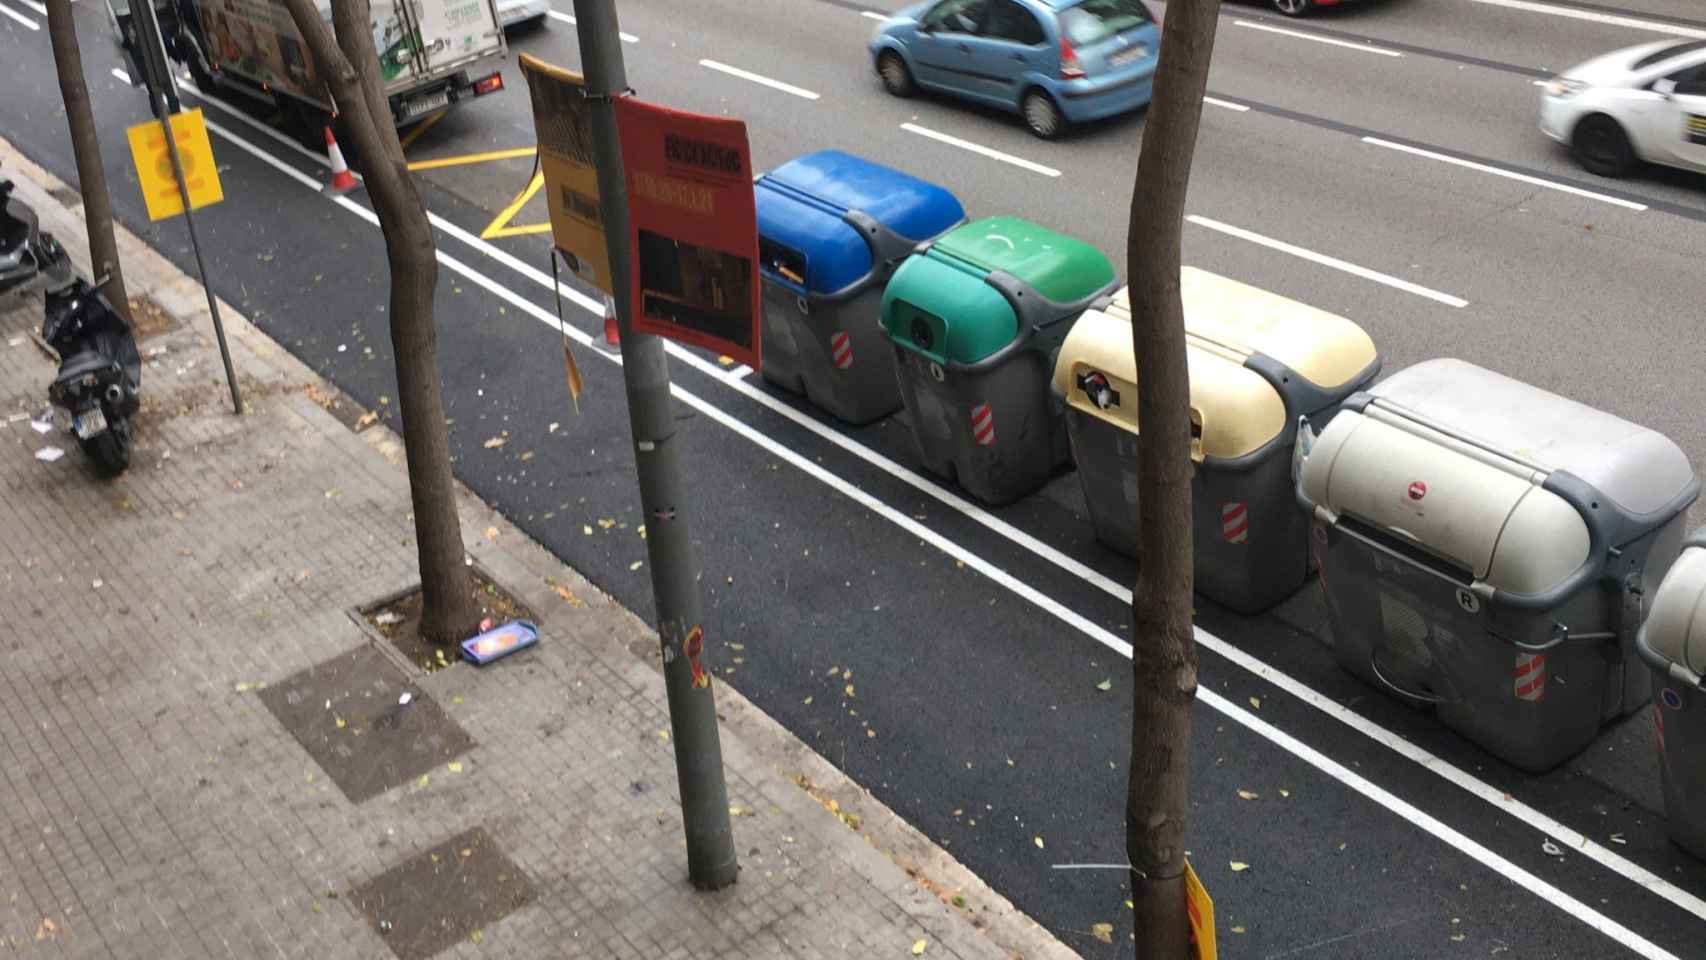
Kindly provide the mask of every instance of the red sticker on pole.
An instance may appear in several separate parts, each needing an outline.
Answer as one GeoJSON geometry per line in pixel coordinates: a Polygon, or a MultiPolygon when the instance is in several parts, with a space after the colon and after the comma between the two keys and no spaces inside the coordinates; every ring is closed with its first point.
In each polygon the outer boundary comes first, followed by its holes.
{"type": "Polygon", "coordinates": [[[624,97],[614,101],[630,208],[631,295],[633,328],[733,357],[756,369],[760,362],[760,291],[757,274],[757,231],[750,152],[743,121],[683,112],[624,97]]]}

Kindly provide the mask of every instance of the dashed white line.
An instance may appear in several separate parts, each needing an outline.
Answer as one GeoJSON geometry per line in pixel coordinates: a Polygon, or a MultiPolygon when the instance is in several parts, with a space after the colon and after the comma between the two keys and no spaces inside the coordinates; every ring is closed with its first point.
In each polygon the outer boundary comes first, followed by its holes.
{"type": "Polygon", "coordinates": [[[1362,141],[1369,144],[1474,170],[1548,189],[1615,205],[1636,211],[1648,210],[1648,205],[1516,172],[1423,149],[1364,135],[1362,141]]]}
{"type": "Polygon", "coordinates": [[[17,12],[0,3],[0,15],[3,15],[17,22],[32,31],[39,31],[40,28],[37,22],[17,12]]]}
{"type": "MultiPolygon", "coordinates": [[[[1699,918],[1706,919],[1706,902],[1570,827],[1542,813],[1219,638],[1194,627],[1198,642],[1307,704],[1535,830],[1557,840],[1626,879],[1699,918]]],[[[1004,571],[915,521],[734,417],[675,386],[677,396],[719,422],[898,525],[1018,593],[1077,627],[1107,647],[1129,657],[1131,645],[1016,581],[1004,571]]],[[[725,380],[742,394],[1114,597],[1130,603],[1130,590],[949,491],[919,476],[742,381],[725,380]]],[[[1671,960],[1674,956],[1423,812],[1411,822],[1650,960],[1671,960]]],[[[1414,807],[1211,691],[1201,690],[1198,696],[1209,706],[1298,755],[1364,795],[1406,816],[1414,807]]],[[[547,274],[430,212],[434,226],[478,252],[548,289],[554,284],[547,274]]],[[[439,260],[555,330],[556,316],[440,251],[439,260]]],[[[316,193],[321,184],[212,122],[210,128],[316,193]]],[[[560,283],[556,289],[593,314],[601,314],[602,304],[560,283]]],[[[669,343],[670,353],[701,370],[716,372],[709,361],[669,343]]],[[[378,223],[372,213],[346,196],[335,201],[370,224],[378,223]]],[[[265,133],[275,132],[244,114],[232,113],[240,122],[265,133]]],[[[571,326],[569,334],[584,345],[592,341],[591,335],[571,326]]],[[[325,159],[303,150],[303,154],[324,167],[325,159]]],[[[599,353],[620,364],[620,356],[599,353]]]]}
{"type": "Polygon", "coordinates": [[[1681,25],[1609,13],[1525,0],[1472,0],[1478,3],[1619,27],[1623,27],[1690,38],[1706,39],[1706,29],[1693,28],[1681,25]]]}
{"type": "Polygon", "coordinates": [[[1232,110],[1236,112],[1248,112],[1251,108],[1246,105],[1224,100],[1210,96],[1205,96],[1202,101],[1206,104],[1232,110]]]}
{"type": "Polygon", "coordinates": [[[872,11],[861,11],[861,16],[878,21],[885,21],[890,18],[884,14],[872,11]]]}
{"type": "Polygon", "coordinates": [[[743,380],[752,375],[755,371],[749,365],[741,364],[726,371],[725,379],[738,381],[743,380]]]}
{"type": "Polygon", "coordinates": [[[1265,236],[1254,232],[1205,217],[1190,214],[1185,220],[1196,225],[1242,239],[1396,289],[1456,308],[1468,306],[1467,300],[1429,288],[1334,257],[1265,236]]]}
{"type": "MultiPolygon", "coordinates": [[[[552,10],[547,13],[552,18],[564,22],[571,25],[575,25],[577,21],[575,16],[557,11],[552,10]]],[[[620,39],[624,42],[632,44],[637,44],[639,40],[637,36],[624,32],[619,32],[620,39]]]]}
{"type": "Polygon", "coordinates": [[[698,63],[704,67],[778,90],[808,100],[817,100],[821,97],[818,93],[717,61],[702,58],[698,63]]]}
{"type": "Polygon", "coordinates": [[[987,147],[908,122],[901,124],[901,129],[953,146],[966,150],[1049,177],[1059,177],[1062,173],[1054,168],[1049,167],[987,147]]]}
{"type": "Polygon", "coordinates": [[[1234,20],[1235,25],[1238,26],[1296,38],[1394,58],[1403,57],[1401,52],[1368,44],[1352,42],[1296,30],[1288,29],[1250,21],[1234,20]]]}
{"type": "Polygon", "coordinates": [[[46,6],[34,0],[14,0],[17,2],[34,11],[44,18],[48,16],[48,10],[46,6]]]}

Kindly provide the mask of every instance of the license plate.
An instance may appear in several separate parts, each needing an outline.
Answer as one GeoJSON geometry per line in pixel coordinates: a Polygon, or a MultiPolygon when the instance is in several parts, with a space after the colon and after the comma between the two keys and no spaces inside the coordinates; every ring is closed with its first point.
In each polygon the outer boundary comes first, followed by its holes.
{"type": "Polygon", "coordinates": [[[1145,45],[1140,44],[1111,55],[1108,59],[1109,63],[1114,66],[1121,66],[1145,57],[1149,54],[1145,45]]]}
{"type": "Polygon", "coordinates": [[[406,110],[407,116],[413,117],[447,106],[449,100],[448,91],[441,91],[436,93],[424,96],[410,102],[406,110]]]}
{"type": "Polygon", "coordinates": [[[103,412],[97,407],[83,413],[73,418],[73,431],[79,439],[88,439],[97,435],[107,429],[107,424],[103,412]]]}

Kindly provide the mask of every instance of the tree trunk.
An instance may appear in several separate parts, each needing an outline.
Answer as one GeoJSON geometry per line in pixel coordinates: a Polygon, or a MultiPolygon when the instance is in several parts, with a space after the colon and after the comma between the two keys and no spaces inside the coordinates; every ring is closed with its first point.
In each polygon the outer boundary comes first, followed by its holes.
{"type": "Polygon", "coordinates": [[[111,206],[100,147],[81,61],[71,0],[46,0],[48,28],[75,158],[86,222],[93,277],[127,324],[132,320],[114,233],[111,206]]]}
{"type": "Polygon", "coordinates": [[[1182,219],[1218,15],[1219,0],[1172,0],[1167,7],[1153,97],[1146,119],[1128,228],[1127,260],[1138,376],[1138,415],[1143,441],[1137,472],[1140,556],[1133,598],[1133,722],[1125,839],[1132,872],[1136,956],[1144,960],[1179,960],[1190,955],[1183,877],[1188,805],[1191,716],[1197,685],[1197,658],[1193,634],[1193,551],[1191,517],[1191,446],[1190,391],[1180,287],[1182,219]]]}
{"type": "Polygon", "coordinates": [[[436,356],[435,294],[437,278],[436,250],[425,208],[408,169],[381,83],[366,0],[332,0],[335,39],[311,0],[284,0],[338,108],[343,130],[354,142],[354,153],[385,239],[390,275],[389,321],[397,374],[402,430],[409,473],[423,595],[421,637],[438,644],[456,644],[478,630],[478,612],[472,600],[464,556],[436,356]]]}

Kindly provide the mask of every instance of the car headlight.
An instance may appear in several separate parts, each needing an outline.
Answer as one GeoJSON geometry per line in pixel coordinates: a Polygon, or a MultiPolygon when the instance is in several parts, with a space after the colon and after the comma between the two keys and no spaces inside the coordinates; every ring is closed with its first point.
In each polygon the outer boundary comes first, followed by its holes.
{"type": "Polygon", "coordinates": [[[1564,99],[1574,96],[1587,89],[1587,84],[1578,80],[1558,77],[1545,82],[1542,86],[1546,95],[1553,98],[1564,99]]]}

